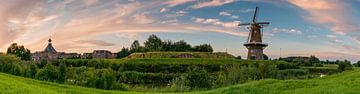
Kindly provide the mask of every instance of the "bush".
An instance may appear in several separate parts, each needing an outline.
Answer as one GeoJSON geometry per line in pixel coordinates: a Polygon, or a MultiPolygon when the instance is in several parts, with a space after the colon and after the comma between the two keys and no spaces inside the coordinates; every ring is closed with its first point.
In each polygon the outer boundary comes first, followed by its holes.
{"type": "Polygon", "coordinates": [[[352,70],[352,66],[350,62],[345,60],[346,61],[340,61],[338,64],[338,70],[343,71],[348,70],[352,70]]]}
{"type": "Polygon", "coordinates": [[[189,83],[185,83],[185,85],[190,87],[192,89],[190,90],[205,89],[209,89],[214,87],[215,85],[215,80],[213,76],[208,73],[203,69],[191,69],[189,73],[185,75],[185,77],[187,81],[184,81],[189,83]]]}
{"type": "Polygon", "coordinates": [[[40,80],[53,81],[53,82],[57,80],[58,76],[57,73],[58,75],[58,71],[56,67],[49,63],[45,65],[44,69],[40,69],[38,73],[37,71],[36,78],[40,80]]]}
{"type": "Polygon", "coordinates": [[[314,64],[315,67],[323,67],[323,64],[319,63],[314,64]]]}

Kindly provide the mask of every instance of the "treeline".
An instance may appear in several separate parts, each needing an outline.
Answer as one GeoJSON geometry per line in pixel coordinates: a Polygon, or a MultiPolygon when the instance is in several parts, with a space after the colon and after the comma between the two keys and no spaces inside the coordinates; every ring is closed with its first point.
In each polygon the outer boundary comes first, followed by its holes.
{"type": "Polygon", "coordinates": [[[169,40],[164,41],[160,39],[160,38],[153,34],[151,34],[143,44],[143,47],[138,40],[136,40],[131,44],[130,48],[122,48],[122,50],[118,52],[118,58],[122,58],[127,56],[132,53],[141,52],[154,52],[162,51],[181,52],[213,52],[213,49],[211,45],[209,44],[203,44],[192,46],[183,40],[178,41],[174,42],[169,40]]]}
{"type": "MultiPolygon", "coordinates": [[[[359,62],[352,65],[350,61],[346,60],[339,60],[333,61],[325,60],[327,61],[322,61],[318,58],[314,56],[309,56],[311,57],[290,57],[280,58],[278,59],[284,61],[295,64],[298,66],[308,66],[323,67],[323,64],[337,64],[338,66],[337,70],[338,69],[340,71],[350,70],[354,69],[351,67],[356,66],[360,66],[360,61],[357,61],[359,62]]],[[[314,70],[317,71],[318,71],[318,70],[314,70]]],[[[322,69],[318,69],[320,70],[322,69]]]]}
{"type": "Polygon", "coordinates": [[[306,71],[285,62],[271,61],[249,61],[230,59],[170,59],[145,59],[113,60],[62,60],[51,62],[43,61],[39,63],[31,63],[20,60],[14,56],[0,55],[0,71],[11,74],[35,79],[60,83],[83,86],[103,89],[116,90],[133,90],[128,86],[150,85],[154,87],[160,87],[165,86],[169,87],[166,91],[180,91],[203,90],[221,87],[256,80],[268,78],[279,79],[306,79],[304,78],[314,77],[306,71]]]}

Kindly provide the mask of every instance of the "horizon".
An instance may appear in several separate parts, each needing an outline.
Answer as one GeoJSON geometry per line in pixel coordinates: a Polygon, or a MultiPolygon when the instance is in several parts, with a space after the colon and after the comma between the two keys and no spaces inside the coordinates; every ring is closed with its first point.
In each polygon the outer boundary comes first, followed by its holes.
{"type": "Polygon", "coordinates": [[[245,59],[248,50],[242,44],[246,42],[247,36],[249,31],[244,27],[238,27],[237,24],[250,22],[254,11],[255,7],[259,6],[258,22],[267,21],[271,24],[264,28],[264,42],[270,45],[263,51],[271,58],[279,58],[281,48],[281,57],[294,56],[307,56],[314,55],[323,60],[342,60],[346,59],[353,62],[357,61],[360,56],[360,33],[356,33],[360,31],[360,6],[355,6],[360,4],[360,0],[319,0],[315,2],[310,0],[279,0],[275,1],[259,0],[153,0],[111,0],[107,1],[95,0],[5,0],[0,5],[0,47],[0,52],[6,52],[6,48],[12,43],[17,43],[31,50],[31,52],[42,51],[46,47],[49,37],[53,40],[53,45],[55,49],[61,52],[75,52],[80,53],[91,52],[94,50],[108,50],[114,52],[120,51],[124,47],[129,47],[134,40],[139,40],[141,45],[149,35],[154,34],[164,40],[168,40],[175,41],[184,40],[192,45],[205,44],[209,44],[214,48],[214,52],[227,52],[235,56],[239,55],[245,59]]]}

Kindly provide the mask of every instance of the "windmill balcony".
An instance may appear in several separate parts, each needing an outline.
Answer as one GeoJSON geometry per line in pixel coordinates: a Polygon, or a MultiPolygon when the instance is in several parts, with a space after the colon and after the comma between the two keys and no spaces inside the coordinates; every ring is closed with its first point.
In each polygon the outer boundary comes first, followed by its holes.
{"type": "Polygon", "coordinates": [[[245,45],[243,46],[260,46],[265,47],[269,45],[267,43],[257,42],[248,42],[243,44],[245,45]]]}

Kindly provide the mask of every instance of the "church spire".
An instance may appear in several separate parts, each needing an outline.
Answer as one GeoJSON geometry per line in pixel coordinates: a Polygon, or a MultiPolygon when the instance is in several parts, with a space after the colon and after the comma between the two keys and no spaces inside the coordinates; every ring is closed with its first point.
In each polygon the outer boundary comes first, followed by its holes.
{"type": "Polygon", "coordinates": [[[56,51],[54,47],[52,45],[52,39],[50,37],[48,41],[49,42],[47,46],[44,51],[45,52],[56,53],[56,51]]]}

